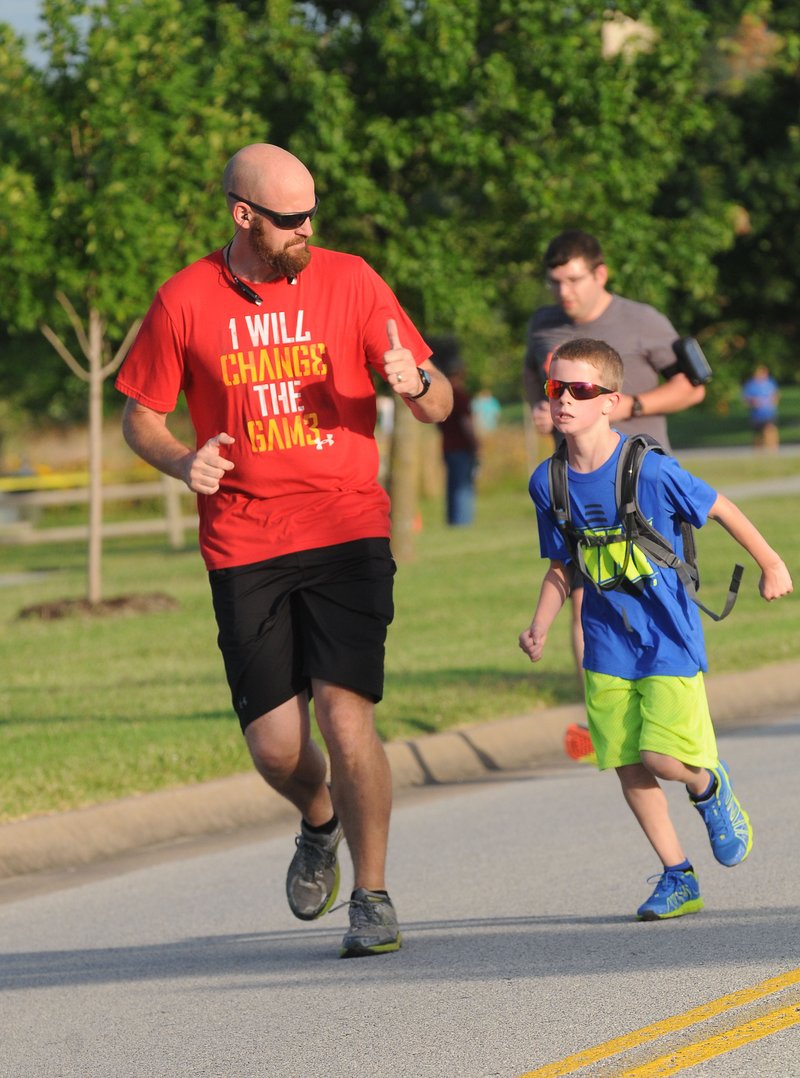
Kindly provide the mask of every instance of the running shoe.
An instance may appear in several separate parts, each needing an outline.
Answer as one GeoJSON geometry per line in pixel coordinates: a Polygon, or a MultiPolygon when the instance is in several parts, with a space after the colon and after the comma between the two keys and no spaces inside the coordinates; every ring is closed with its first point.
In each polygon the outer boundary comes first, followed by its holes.
{"type": "Polygon", "coordinates": [[[654,879],[658,881],[652,894],[637,910],[637,919],[645,921],[667,919],[698,912],[703,908],[704,904],[700,895],[698,878],[693,870],[671,870],[666,870],[658,877],[648,877],[648,883],[654,879]]]}
{"type": "Polygon", "coordinates": [[[704,801],[692,801],[695,807],[702,817],[707,829],[713,853],[718,862],[728,867],[733,867],[745,859],[752,848],[753,834],[749,819],[732,790],[727,765],[721,760],[717,769],[708,769],[716,779],[716,786],[711,796],[704,801]]]}
{"type": "Polygon", "coordinates": [[[359,887],[352,894],[349,906],[350,927],[343,939],[340,956],[345,958],[375,955],[395,951],[400,948],[402,939],[394,907],[388,896],[359,887]]]}
{"type": "Polygon", "coordinates": [[[302,920],[314,920],[329,910],[335,900],[339,890],[340,870],[337,858],[337,849],[342,837],[342,829],[339,823],[331,835],[315,833],[306,829],[305,825],[301,820],[301,832],[295,839],[297,848],[288,870],[286,882],[286,891],[289,905],[293,915],[302,920]]]}

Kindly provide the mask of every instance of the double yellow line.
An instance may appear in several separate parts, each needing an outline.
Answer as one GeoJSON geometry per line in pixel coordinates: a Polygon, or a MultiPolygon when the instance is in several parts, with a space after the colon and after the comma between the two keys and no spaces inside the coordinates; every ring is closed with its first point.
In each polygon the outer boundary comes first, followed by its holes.
{"type": "MultiPolygon", "coordinates": [[[[765,981],[751,988],[743,989],[692,1009],[682,1014],[655,1023],[524,1074],[519,1078],[559,1078],[573,1074],[582,1068],[643,1045],[665,1035],[683,1030],[796,985],[800,984],[800,968],[765,981]]],[[[640,1066],[619,1071],[618,1078],[666,1078],[694,1065],[800,1023],[800,999],[792,1004],[660,1057],[640,1066]]]]}

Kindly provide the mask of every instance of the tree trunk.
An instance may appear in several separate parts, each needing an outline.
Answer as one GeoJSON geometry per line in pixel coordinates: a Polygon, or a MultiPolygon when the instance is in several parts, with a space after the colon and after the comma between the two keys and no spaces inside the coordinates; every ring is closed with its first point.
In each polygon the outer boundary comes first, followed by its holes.
{"type": "Polygon", "coordinates": [[[87,596],[90,604],[98,603],[102,597],[102,519],[103,515],[102,466],[102,389],[104,380],[102,347],[103,343],[103,326],[99,313],[92,307],[89,317],[89,526],[87,596]]]}

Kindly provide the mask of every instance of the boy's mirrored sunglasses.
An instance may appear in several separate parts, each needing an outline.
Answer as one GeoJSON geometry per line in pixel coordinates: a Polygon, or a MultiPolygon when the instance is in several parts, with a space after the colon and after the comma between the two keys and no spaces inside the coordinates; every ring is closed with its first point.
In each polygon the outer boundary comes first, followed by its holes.
{"type": "Polygon", "coordinates": [[[577,381],[562,381],[555,379],[547,379],[544,384],[544,392],[549,399],[560,399],[567,389],[573,398],[580,401],[593,399],[602,394],[608,394],[616,391],[589,382],[577,381]]]}
{"type": "Polygon", "coordinates": [[[316,197],[312,210],[292,213],[279,213],[262,206],[229,191],[227,196],[235,201],[244,203],[257,213],[268,218],[276,228],[283,230],[292,230],[298,228],[308,219],[313,219],[319,206],[319,196],[316,197]]]}

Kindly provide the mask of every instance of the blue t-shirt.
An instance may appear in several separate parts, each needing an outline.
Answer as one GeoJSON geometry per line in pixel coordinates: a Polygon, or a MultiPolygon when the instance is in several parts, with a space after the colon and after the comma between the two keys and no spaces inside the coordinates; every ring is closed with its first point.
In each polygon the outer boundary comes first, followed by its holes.
{"type": "Polygon", "coordinates": [[[777,404],[778,383],[771,376],[763,379],[752,378],[745,383],[742,389],[742,395],[749,409],[751,422],[764,423],[774,421],[777,416],[778,409],[777,404]]]}
{"type": "MultiPolygon", "coordinates": [[[[582,619],[584,638],[584,669],[632,680],[655,675],[690,677],[708,669],[699,612],[674,570],[654,565],[635,549],[626,574],[632,580],[645,582],[641,595],[631,594],[621,588],[601,592],[585,579],[582,619]]],[[[645,517],[672,545],[679,557],[684,556],[680,528],[682,519],[701,528],[718,495],[708,484],[685,471],[673,457],[652,450],[644,456],[638,487],[638,502],[645,517]]],[[[572,522],[578,530],[592,533],[622,531],[615,496],[616,467],[624,436],[611,457],[595,472],[579,473],[567,468],[572,522]]],[[[541,557],[569,562],[571,557],[551,511],[548,484],[548,461],[537,466],[528,488],[536,507],[541,557]]],[[[584,549],[587,566],[597,580],[611,579],[624,558],[624,544],[584,549]]]]}

